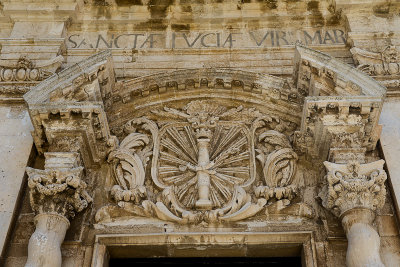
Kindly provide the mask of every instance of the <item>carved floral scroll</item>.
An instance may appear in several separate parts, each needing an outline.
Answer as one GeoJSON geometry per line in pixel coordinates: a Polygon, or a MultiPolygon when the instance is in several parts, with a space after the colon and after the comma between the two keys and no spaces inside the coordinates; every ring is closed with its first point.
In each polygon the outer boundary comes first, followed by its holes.
{"type": "MultiPolygon", "coordinates": [[[[158,118],[162,118],[161,122],[156,122],[144,117],[131,120],[124,126],[125,137],[117,148],[109,154],[108,161],[112,167],[115,184],[111,190],[111,195],[119,207],[136,215],[152,217],[179,223],[190,223],[228,221],[238,221],[254,216],[270,204],[279,201],[286,207],[298,192],[298,181],[295,180],[297,157],[288,138],[283,132],[287,132],[290,123],[264,114],[254,109],[247,109],[242,106],[227,107],[211,101],[195,100],[180,109],[167,107],[154,111],[158,118]],[[151,170],[147,171],[150,164],[151,170]]],[[[98,221],[102,220],[106,207],[99,210],[96,216],[98,221]]],[[[305,215],[310,216],[312,212],[307,206],[305,215]]]]}

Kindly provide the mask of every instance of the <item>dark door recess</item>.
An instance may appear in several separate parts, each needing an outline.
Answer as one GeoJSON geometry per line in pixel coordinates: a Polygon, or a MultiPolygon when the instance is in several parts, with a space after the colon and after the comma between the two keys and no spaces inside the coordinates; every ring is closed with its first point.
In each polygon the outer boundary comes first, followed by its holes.
{"type": "Polygon", "coordinates": [[[222,266],[243,266],[247,265],[249,267],[257,266],[272,267],[278,266],[283,267],[287,266],[294,267],[301,267],[301,258],[297,257],[263,258],[237,257],[229,258],[224,258],[215,257],[211,258],[124,258],[110,259],[109,266],[110,267],[139,266],[143,266],[147,265],[148,267],[155,266],[164,265],[187,266],[206,265],[211,266],[215,265],[222,266]]]}

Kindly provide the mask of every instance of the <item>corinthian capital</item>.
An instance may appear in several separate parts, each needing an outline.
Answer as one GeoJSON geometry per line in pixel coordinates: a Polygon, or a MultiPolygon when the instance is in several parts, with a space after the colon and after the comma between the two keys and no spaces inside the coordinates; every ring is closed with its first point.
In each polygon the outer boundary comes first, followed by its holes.
{"type": "Polygon", "coordinates": [[[384,183],[387,178],[386,172],[383,170],[384,160],[363,164],[357,161],[350,161],[346,164],[338,164],[325,161],[324,164],[328,172],[326,176],[328,184],[327,190],[320,195],[323,201],[323,206],[328,209],[330,209],[337,217],[352,209],[357,208],[362,208],[369,209],[373,211],[383,206],[385,201],[386,191],[384,183]]]}
{"type": "Polygon", "coordinates": [[[85,190],[88,185],[82,180],[83,174],[83,167],[79,166],[79,154],[67,152],[56,152],[54,153],[45,153],[46,160],[44,170],[27,168],[28,180],[28,185],[30,189],[30,200],[31,206],[36,214],[49,213],[58,214],[68,219],[73,218],[77,212],[79,212],[86,208],[92,199],[85,190]]]}

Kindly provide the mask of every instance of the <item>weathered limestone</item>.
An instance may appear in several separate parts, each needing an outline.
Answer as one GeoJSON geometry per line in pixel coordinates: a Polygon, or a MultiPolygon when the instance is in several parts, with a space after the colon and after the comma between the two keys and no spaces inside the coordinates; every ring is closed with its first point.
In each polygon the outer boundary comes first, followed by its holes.
{"type": "Polygon", "coordinates": [[[3,104],[0,108],[0,122],[1,126],[0,134],[0,138],[3,142],[0,148],[0,154],[2,159],[0,162],[0,182],[1,186],[0,191],[0,254],[7,248],[7,237],[10,233],[12,228],[12,221],[17,209],[16,203],[21,195],[21,188],[25,187],[23,183],[24,179],[25,168],[28,163],[31,152],[32,154],[33,143],[31,135],[29,133],[32,129],[32,125],[28,113],[22,105],[14,105],[8,106],[3,104]]]}
{"type": "Polygon", "coordinates": [[[384,267],[379,254],[380,246],[380,237],[372,225],[375,218],[375,212],[377,208],[382,208],[385,202],[386,191],[384,183],[387,177],[383,167],[384,161],[380,160],[372,163],[362,164],[356,161],[351,161],[346,164],[337,164],[329,162],[323,162],[328,171],[326,178],[328,184],[324,191],[319,194],[323,200],[323,205],[341,219],[348,241],[348,246],[346,260],[348,267],[377,266],[384,267]]]}
{"type": "Polygon", "coordinates": [[[6,115],[0,112],[0,118],[20,116],[13,123],[24,122],[24,127],[13,129],[6,119],[0,126],[4,144],[0,168],[7,194],[0,194],[7,218],[1,221],[0,238],[12,227],[11,218],[16,219],[15,230],[9,231],[10,242],[5,245],[6,267],[33,265],[72,267],[105,266],[110,258],[125,257],[240,256],[245,257],[298,256],[307,267],[346,265],[346,246],[348,266],[377,266],[396,267],[400,265],[400,238],[393,204],[399,199],[396,184],[398,144],[397,102],[386,103],[399,95],[400,3],[393,0],[294,0],[176,0],[172,1],[78,0],[3,0],[0,5],[0,100],[7,109],[14,101],[27,106],[31,120],[31,124],[14,110],[6,115]],[[13,212],[32,141],[29,132],[32,123],[35,148],[32,152],[34,169],[28,169],[31,210],[28,196],[20,191],[21,209],[13,212]],[[386,184],[380,156],[385,159],[389,180],[386,184]],[[324,163],[333,170],[324,178],[324,163]],[[73,214],[86,209],[72,220],[73,214]],[[383,156],[376,144],[382,144],[383,156]],[[38,243],[44,236],[48,242],[38,243]]]}
{"type": "Polygon", "coordinates": [[[363,266],[384,267],[379,253],[380,249],[380,237],[376,231],[372,226],[375,216],[374,211],[362,208],[354,208],[341,215],[342,224],[345,230],[348,241],[348,246],[346,258],[347,267],[359,267],[363,266]]]}
{"type": "MultiPolygon", "coordinates": [[[[272,117],[253,108],[225,106],[224,102],[213,100],[194,100],[182,107],[174,108],[166,106],[162,109],[152,110],[153,115],[133,119],[125,123],[122,131],[128,134],[117,148],[109,154],[108,160],[112,165],[115,182],[110,194],[117,202],[119,208],[134,215],[146,217],[155,217],[162,220],[185,224],[215,223],[240,221],[253,216],[276,201],[280,202],[280,209],[287,208],[297,194],[300,181],[295,179],[297,157],[288,138],[285,133],[290,131],[290,122],[285,118],[272,117]],[[256,173],[256,153],[263,167],[264,183],[255,185],[256,173]],[[147,162],[152,154],[151,181],[145,184],[147,162]],[[167,118],[172,121],[162,122],[167,118]],[[157,188],[162,188],[156,195],[157,188]]],[[[112,216],[109,205],[97,211],[96,220],[100,222],[112,216]]],[[[310,216],[312,212],[304,203],[296,203],[302,207],[304,216],[310,216]]]]}
{"type": "MultiPolygon", "coordinates": [[[[4,172],[4,178],[0,181],[8,193],[2,194],[1,200],[6,207],[0,209],[0,250],[1,254],[0,265],[4,255],[5,250],[3,249],[7,234],[12,227],[11,221],[13,210],[18,207],[17,197],[19,190],[23,188],[22,181],[24,177],[20,163],[26,166],[30,155],[33,143],[29,133],[32,126],[30,121],[26,120],[28,113],[21,97],[32,88],[56,72],[65,58],[59,54],[63,51],[64,41],[63,35],[68,21],[75,13],[79,5],[76,1],[65,1],[61,4],[31,1],[5,1],[1,2],[0,29],[0,46],[1,50],[0,57],[0,102],[13,110],[20,110],[20,120],[10,127],[7,123],[3,124],[4,130],[8,132],[2,140],[7,147],[3,147],[7,152],[1,153],[0,160],[7,165],[1,168],[4,172]],[[14,153],[18,155],[14,161],[14,153]],[[22,132],[17,128],[23,128],[22,132]],[[25,147],[20,149],[19,145],[25,147]]],[[[2,113],[1,120],[5,122],[10,119],[2,113]]],[[[18,113],[14,111],[10,113],[18,113]]]]}
{"type": "Polygon", "coordinates": [[[83,180],[83,167],[79,166],[79,153],[57,152],[50,153],[45,153],[46,161],[44,170],[27,168],[31,205],[36,214],[35,220],[36,228],[29,241],[28,252],[28,259],[25,267],[54,267],[61,266],[62,261],[60,247],[64,239],[67,230],[70,224],[68,220],[73,218],[77,212],[80,212],[88,206],[92,199],[85,190],[86,184],[83,180]]]}
{"type": "Polygon", "coordinates": [[[67,230],[70,224],[68,219],[61,215],[49,213],[45,213],[41,214],[38,214],[35,218],[36,229],[29,240],[28,251],[28,259],[25,267],[54,266],[61,266],[62,262],[62,257],[60,248],[65,236],[67,230]]]}
{"type": "Polygon", "coordinates": [[[391,101],[388,101],[384,103],[381,117],[379,123],[382,124],[382,132],[380,141],[381,143],[383,152],[385,156],[385,160],[388,167],[388,174],[390,177],[390,183],[394,192],[394,203],[397,210],[399,211],[400,203],[400,166],[398,163],[398,159],[400,155],[400,144],[397,142],[400,138],[400,131],[398,130],[400,127],[400,102],[395,100],[391,101]]]}

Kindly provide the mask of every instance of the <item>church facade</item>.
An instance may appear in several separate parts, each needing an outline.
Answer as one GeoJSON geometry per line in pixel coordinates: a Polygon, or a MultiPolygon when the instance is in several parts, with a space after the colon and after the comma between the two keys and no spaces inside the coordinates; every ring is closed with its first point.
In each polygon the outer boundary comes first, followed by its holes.
{"type": "Polygon", "coordinates": [[[311,0],[167,0],[2,0],[0,6],[0,172],[0,265],[36,267],[121,266],[154,260],[159,264],[167,261],[177,263],[184,257],[185,262],[223,260],[235,263],[260,261],[278,266],[400,266],[399,208],[400,184],[400,5],[397,1],[311,0]]]}

